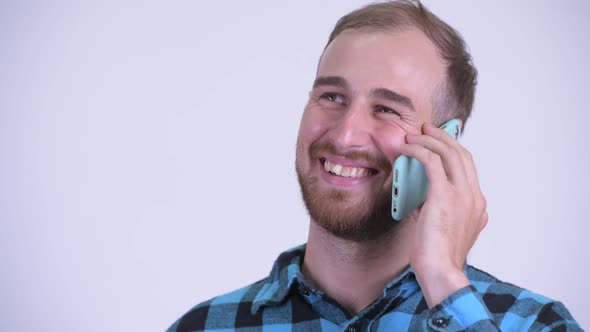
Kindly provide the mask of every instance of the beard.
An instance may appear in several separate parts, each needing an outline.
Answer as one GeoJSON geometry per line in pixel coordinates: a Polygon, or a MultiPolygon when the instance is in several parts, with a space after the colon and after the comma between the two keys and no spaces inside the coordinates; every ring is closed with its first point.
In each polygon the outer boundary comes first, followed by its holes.
{"type": "MultiPolygon", "coordinates": [[[[321,187],[318,176],[314,176],[312,171],[314,167],[304,170],[299,155],[306,152],[299,146],[296,161],[296,170],[304,202],[308,212],[313,221],[330,233],[340,238],[357,242],[373,241],[389,233],[396,223],[390,215],[391,199],[391,186],[387,186],[383,189],[376,190],[361,197],[352,190],[345,190],[321,187]]],[[[362,160],[378,166],[382,170],[386,170],[388,175],[391,171],[391,163],[385,158],[360,151],[342,152],[338,151],[336,147],[326,142],[322,143],[314,142],[311,146],[309,152],[310,167],[318,160],[321,152],[326,152],[344,157],[351,160],[362,160]]]]}

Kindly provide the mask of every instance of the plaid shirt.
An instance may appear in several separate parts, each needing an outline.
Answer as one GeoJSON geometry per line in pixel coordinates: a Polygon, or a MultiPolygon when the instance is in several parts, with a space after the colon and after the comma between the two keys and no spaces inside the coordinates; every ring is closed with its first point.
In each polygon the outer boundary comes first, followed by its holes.
{"type": "Polygon", "coordinates": [[[467,265],[464,271],[472,284],[457,291],[433,308],[429,309],[411,267],[386,286],[381,297],[355,316],[350,316],[345,309],[321,291],[312,288],[302,275],[300,267],[305,249],[303,245],[280,254],[268,277],[244,288],[213,298],[194,307],[171,326],[167,332],[204,331],[278,332],[287,331],[340,331],[344,332],[383,331],[583,331],[578,324],[562,304],[518,287],[498,280],[494,276],[467,265]]]}

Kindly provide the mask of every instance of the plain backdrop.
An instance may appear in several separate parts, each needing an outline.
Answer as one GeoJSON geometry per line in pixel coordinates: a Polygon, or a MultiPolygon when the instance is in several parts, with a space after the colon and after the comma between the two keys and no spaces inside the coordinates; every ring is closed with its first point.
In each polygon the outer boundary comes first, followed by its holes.
{"type": "MultiPolygon", "coordinates": [[[[194,304],[266,277],[278,253],[306,241],[308,220],[300,195],[294,169],[296,133],[321,51],[337,18],[367,2],[354,0],[296,1],[170,1],[153,2],[111,1],[0,1],[0,296],[0,331],[162,331],[194,304]]],[[[474,154],[482,188],[489,202],[490,221],[471,253],[468,261],[504,280],[564,302],[584,327],[590,327],[588,225],[590,189],[588,139],[590,76],[590,3],[586,1],[514,1],[430,0],[424,4],[462,33],[470,47],[480,75],[475,108],[462,141],[474,154]]]]}

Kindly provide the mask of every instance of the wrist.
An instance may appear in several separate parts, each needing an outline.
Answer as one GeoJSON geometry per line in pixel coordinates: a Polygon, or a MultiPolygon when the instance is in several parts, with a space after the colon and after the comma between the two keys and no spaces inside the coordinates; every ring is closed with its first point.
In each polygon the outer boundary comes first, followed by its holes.
{"type": "Polygon", "coordinates": [[[426,269],[419,271],[413,270],[415,271],[417,280],[423,293],[429,308],[432,308],[446,299],[452,294],[470,284],[469,280],[462,269],[452,268],[446,269],[426,269]]]}

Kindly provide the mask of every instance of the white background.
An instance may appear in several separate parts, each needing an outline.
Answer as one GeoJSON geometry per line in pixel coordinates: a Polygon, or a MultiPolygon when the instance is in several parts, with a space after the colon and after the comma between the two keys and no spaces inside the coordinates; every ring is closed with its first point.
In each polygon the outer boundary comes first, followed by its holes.
{"type": "MultiPolygon", "coordinates": [[[[1,1],[0,6],[0,257],[0,331],[161,331],[196,303],[264,278],[278,253],[306,241],[308,220],[300,197],[294,169],[295,143],[301,113],[314,76],[318,57],[337,18],[366,2],[360,1],[208,1],[116,2],[1,1]]],[[[590,189],[588,139],[590,72],[589,1],[507,1],[433,0],[424,2],[442,18],[461,31],[470,46],[480,75],[475,111],[462,141],[475,155],[483,189],[489,202],[490,223],[473,249],[469,262],[505,280],[564,302],[585,328],[590,326],[587,237],[590,189]]]]}

